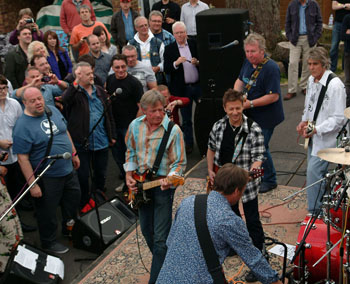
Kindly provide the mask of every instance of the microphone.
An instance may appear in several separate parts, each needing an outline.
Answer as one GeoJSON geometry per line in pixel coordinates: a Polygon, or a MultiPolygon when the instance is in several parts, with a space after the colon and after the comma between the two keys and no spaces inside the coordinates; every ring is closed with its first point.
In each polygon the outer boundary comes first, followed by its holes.
{"type": "Polygon", "coordinates": [[[71,158],[71,154],[68,152],[66,152],[62,154],[58,154],[45,157],[48,159],[63,159],[67,160],[71,158]]]}
{"type": "Polygon", "coordinates": [[[111,98],[117,97],[119,95],[123,93],[123,92],[122,88],[117,88],[110,97],[111,98]]]}
{"type": "Polygon", "coordinates": [[[239,41],[237,40],[235,40],[223,46],[219,47],[216,47],[212,49],[214,50],[221,50],[234,46],[239,45],[239,41]]]}

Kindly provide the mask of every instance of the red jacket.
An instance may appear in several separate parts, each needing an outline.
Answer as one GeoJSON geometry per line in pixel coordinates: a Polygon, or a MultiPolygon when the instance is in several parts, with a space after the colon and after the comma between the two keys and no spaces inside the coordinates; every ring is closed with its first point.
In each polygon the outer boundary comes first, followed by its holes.
{"type": "Polygon", "coordinates": [[[183,104],[181,105],[176,105],[173,110],[172,113],[173,120],[176,124],[180,125],[179,116],[179,108],[183,107],[189,104],[190,103],[190,99],[186,97],[181,97],[173,96],[171,95],[169,99],[170,102],[172,102],[176,100],[181,100],[183,104]]]}
{"type": "MultiPolygon", "coordinates": [[[[61,6],[60,17],[60,24],[62,28],[67,35],[72,32],[72,29],[77,25],[81,23],[81,19],[79,15],[76,7],[73,3],[72,0],[64,0],[61,6]]],[[[93,21],[97,20],[92,6],[89,0],[82,0],[82,4],[88,5],[91,9],[91,20],[93,21]]]]}

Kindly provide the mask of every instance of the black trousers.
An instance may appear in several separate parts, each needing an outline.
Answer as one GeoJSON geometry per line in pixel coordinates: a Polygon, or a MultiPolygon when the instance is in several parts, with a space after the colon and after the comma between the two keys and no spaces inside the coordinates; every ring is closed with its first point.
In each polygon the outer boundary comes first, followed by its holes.
{"type": "MultiPolygon", "coordinates": [[[[247,229],[255,247],[257,247],[261,252],[263,248],[264,238],[264,233],[262,225],[260,219],[258,208],[258,197],[256,197],[256,198],[243,204],[243,209],[246,220],[247,229]]],[[[233,211],[238,215],[236,216],[242,217],[239,210],[239,202],[231,207],[233,211]]]]}
{"type": "Polygon", "coordinates": [[[67,221],[71,219],[76,219],[80,200],[80,189],[77,174],[73,169],[73,172],[64,177],[43,177],[39,182],[42,192],[42,197],[34,199],[37,211],[36,213],[40,237],[42,245],[46,247],[51,245],[56,240],[57,222],[56,212],[59,205],[61,206],[62,218],[62,229],[65,229],[67,221]]]}

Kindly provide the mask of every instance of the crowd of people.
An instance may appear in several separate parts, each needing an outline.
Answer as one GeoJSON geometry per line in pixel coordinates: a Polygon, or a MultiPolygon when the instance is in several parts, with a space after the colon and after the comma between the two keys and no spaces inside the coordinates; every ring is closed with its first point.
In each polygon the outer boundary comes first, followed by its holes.
{"type": "MultiPolygon", "coordinates": [[[[28,8],[20,10],[17,28],[11,33],[10,42],[15,47],[5,55],[4,75],[0,75],[0,149],[5,158],[0,163],[0,174],[4,176],[9,194],[14,201],[26,183],[30,185],[41,171],[50,166],[43,176],[30,190],[29,194],[17,206],[31,210],[34,204],[42,248],[52,253],[65,253],[70,249],[57,241],[57,207],[62,206],[61,234],[68,236],[67,223],[72,224],[80,212],[86,212],[93,191],[105,192],[109,149],[119,170],[119,178],[125,182],[123,190],[140,191],[137,178],[146,173],[149,180],[159,180],[160,186],[152,188],[149,195],[151,202],[146,202],[138,208],[141,230],[153,255],[149,283],[213,283],[213,278],[221,276],[208,269],[204,249],[197,237],[196,199],[193,195],[182,202],[172,226],[172,207],[175,189],[169,177],[183,175],[186,165],[186,156],[192,153],[194,144],[192,114],[193,106],[201,97],[199,78],[199,57],[196,41],[197,34],[195,18],[196,13],[208,9],[208,5],[198,0],[191,0],[182,6],[168,0],[162,0],[154,4],[148,18],[141,16],[131,8],[131,0],[120,0],[120,10],[112,16],[110,33],[105,25],[97,21],[90,0],[64,0],[61,7],[60,25],[69,38],[70,52],[61,45],[55,31],[42,32],[34,20],[32,11],[28,8]],[[68,153],[52,164],[46,157],[68,153]]],[[[269,142],[276,126],[284,121],[279,67],[267,54],[264,36],[251,32],[244,41],[245,60],[237,79],[223,95],[223,107],[226,115],[214,124],[209,136],[207,155],[208,176],[213,189],[205,200],[207,209],[206,220],[220,265],[228,255],[238,254],[250,268],[246,282],[279,283],[277,272],[272,270],[262,253],[264,241],[264,233],[258,210],[258,194],[270,191],[277,187],[276,173],[269,149],[269,142]],[[253,179],[248,177],[248,172],[264,167],[264,177],[253,179]],[[238,204],[242,200],[246,222],[243,222],[238,204]]],[[[325,174],[329,163],[317,159],[317,150],[336,146],[335,136],[345,122],[343,112],[348,102],[350,75],[349,67],[350,1],[332,1],[336,13],[331,55],[333,71],[340,37],[345,41],[345,84],[329,70],[328,52],[324,48],[315,46],[322,32],[322,19],[319,6],[315,0],[292,0],[287,10],[286,35],[291,44],[290,51],[288,90],[285,100],[295,98],[297,91],[299,58],[303,56],[303,69],[300,86],[305,96],[305,109],[297,131],[306,138],[312,138],[308,152],[307,186],[313,183],[325,174]],[[313,131],[308,131],[308,121],[314,121],[313,131]],[[322,106],[318,111],[316,106],[319,100],[322,106]],[[340,29],[338,22],[345,18],[340,29]]],[[[316,188],[308,189],[308,211],[315,214],[320,211],[321,196],[316,188]]],[[[21,222],[24,233],[36,229],[21,222]]]]}

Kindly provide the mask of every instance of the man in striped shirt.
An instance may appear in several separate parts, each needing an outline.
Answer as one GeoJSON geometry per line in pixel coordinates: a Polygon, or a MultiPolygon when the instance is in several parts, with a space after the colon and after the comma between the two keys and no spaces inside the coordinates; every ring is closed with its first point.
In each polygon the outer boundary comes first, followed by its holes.
{"type": "MultiPolygon", "coordinates": [[[[186,164],[186,158],[184,144],[183,135],[178,125],[174,125],[171,130],[165,150],[157,172],[152,179],[160,179],[160,186],[150,189],[150,194],[151,202],[142,205],[138,210],[141,230],[153,255],[150,278],[149,283],[155,283],[167,252],[166,241],[171,226],[172,212],[172,205],[175,188],[171,184],[166,177],[174,175],[179,175],[184,172],[186,164]]],[[[126,174],[126,183],[129,189],[136,191],[137,189],[136,181],[132,176],[133,171],[143,173],[149,169],[152,169],[163,137],[169,126],[170,119],[165,115],[164,108],[165,100],[163,95],[155,90],[149,90],[142,97],[140,103],[144,115],[133,120],[130,125],[126,137],[126,143],[127,149],[124,167],[126,174]]]]}

